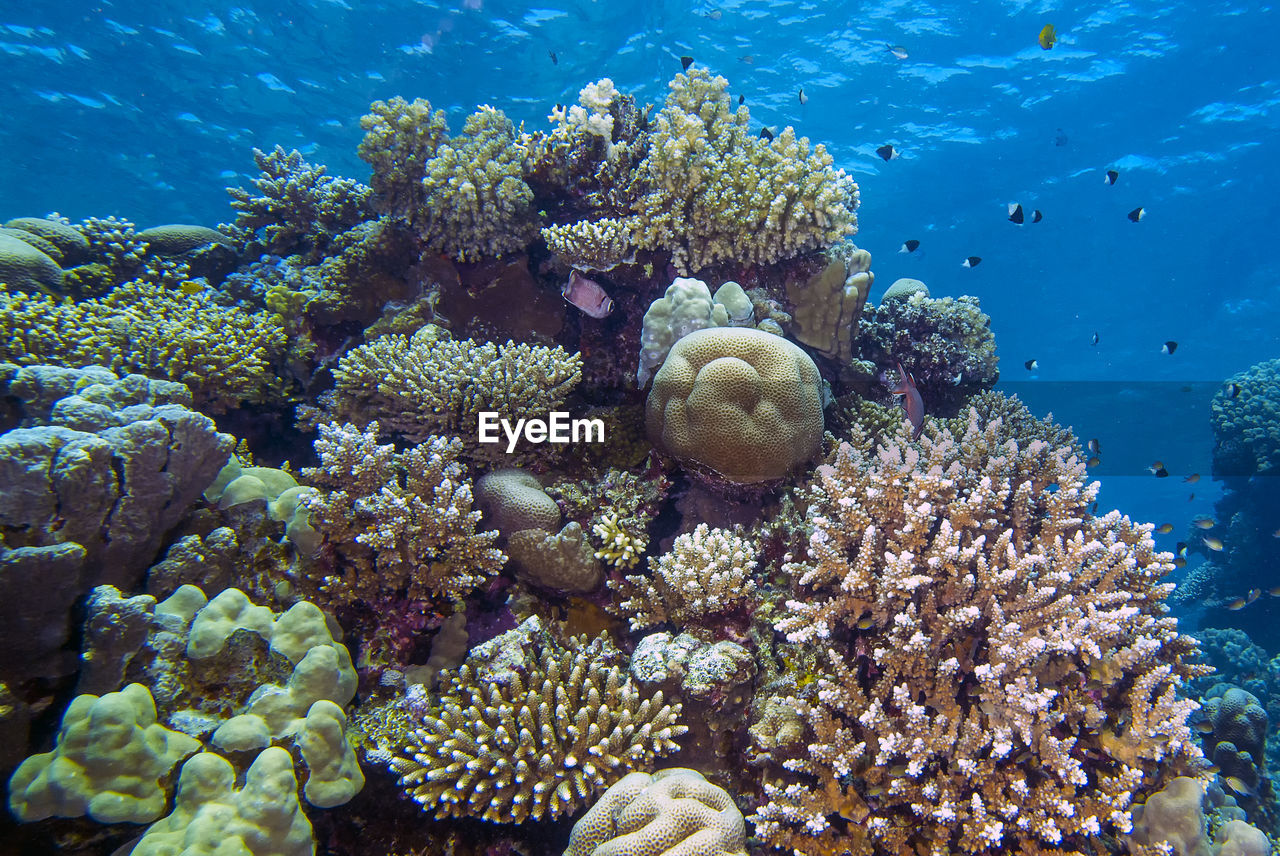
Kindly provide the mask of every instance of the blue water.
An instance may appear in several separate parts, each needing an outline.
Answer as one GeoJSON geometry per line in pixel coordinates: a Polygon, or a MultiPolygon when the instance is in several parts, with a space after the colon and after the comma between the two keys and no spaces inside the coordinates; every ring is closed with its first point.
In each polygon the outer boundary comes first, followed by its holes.
{"type": "Polygon", "coordinates": [[[335,174],[368,180],[368,168],[356,156],[360,117],[374,99],[424,97],[448,112],[454,132],[478,103],[494,105],[530,129],[543,129],[555,103],[573,103],[581,86],[607,75],[639,101],[660,104],[684,54],[724,77],[750,108],[754,127],[787,125],[825,146],[862,187],[857,244],[871,251],[878,290],[902,276],[923,279],[935,296],[975,294],[992,318],[1006,388],[1104,444],[1102,503],[1143,520],[1176,524],[1160,546],[1171,549],[1193,515],[1210,513],[1222,490],[1210,477],[1209,397],[1226,376],[1280,354],[1280,264],[1275,251],[1280,208],[1280,13],[1270,4],[1238,2],[812,2],[632,3],[386,2],[19,2],[0,1],[0,99],[0,219],[56,211],[73,219],[122,215],[144,227],[169,222],[217,223],[233,219],[224,187],[244,185],[254,174],[252,147],[297,149],[335,174]],[[1041,223],[1011,224],[1007,204],[1043,211],[1041,223]],[[1037,33],[1051,22],[1059,33],[1052,51],[1037,46],[1037,33]],[[1158,481],[1144,471],[1158,457],[1174,476],[1158,481]],[[888,142],[902,155],[886,163],[874,151],[888,142]],[[921,241],[914,255],[897,252],[907,238],[921,241]],[[1125,214],[1141,205],[1147,216],[1135,224],[1125,214]],[[885,45],[901,45],[909,56],[898,60],[885,45]],[[1159,350],[1167,339],[1180,344],[1173,356],[1159,350]]]}

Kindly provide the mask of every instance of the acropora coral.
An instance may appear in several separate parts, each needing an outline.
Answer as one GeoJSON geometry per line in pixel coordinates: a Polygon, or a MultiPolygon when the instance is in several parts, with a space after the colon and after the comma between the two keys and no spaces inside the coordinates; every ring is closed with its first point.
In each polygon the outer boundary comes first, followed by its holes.
{"type": "Polygon", "coordinates": [[[795,580],[795,595],[776,627],[790,641],[818,646],[821,664],[816,696],[788,699],[807,721],[809,735],[783,765],[792,776],[765,788],[769,800],[756,814],[758,833],[801,854],[832,853],[838,841],[854,843],[865,852],[989,853],[1004,847],[1049,852],[1111,824],[1127,830],[1129,805],[1162,768],[1200,755],[1186,720],[1196,704],[1178,694],[1184,680],[1203,671],[1188,661],[1196,645],[1164,612],[1171,556],[1155,552],[1150,526],[1136,525],[1115,511],[1096,518],[1088,510],[1097,492],[1072,448],[1002,440],[999,419],[983,426],[973,411],[964,434],[930,429],[916,445],[901,433],[870,453],[845,443],[832,463],[820,467],[807,554],[786,567],[795,580]]]}

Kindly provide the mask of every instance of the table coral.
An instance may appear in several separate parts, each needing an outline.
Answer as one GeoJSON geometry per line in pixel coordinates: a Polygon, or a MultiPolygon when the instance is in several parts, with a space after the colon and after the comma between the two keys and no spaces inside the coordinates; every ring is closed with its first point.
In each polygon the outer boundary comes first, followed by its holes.
{"type": "Polygon", "coordinates": [[[651,574],[626,576],[608,583],[620,599],[615,608],[628,617],[633,631],[669,621],[682,629],[709,629],[732,614],[749,608],[756,588],[751,574],[756,565],[754,544],[734,533],[700,524],[694,531],[677,537],[670,551],[651,563],[651,574]]]}
{"type": "Polygon", "coordinates": [[[574,826],[565,856],[729,856],[745,856],[745,827],[741,813],[728,793],[692,769],[668,768],[650,774],[639,772],[631,773],[609,788],[574,826]]]}
{"type": "Polygon", "coordinates": [[[725,327],[697,330],[676,342],[656,376],[646,405],[646,427],[654,445],[686,466],[736,484],[765,483],[781,479],[812,458],[820,445],[823,427],[819,372],[810,357],[791,341],[754,329],[725,327]]]}
{"type": "Polygon", "coordinates": [[[1127,830],[1129,806],[1137,793],[1157,780],[1161,766],[1201,756],[1185,720],[1196,704],[1179,695],[1184,680],[1205,670],[1189,663],[1195,640],[1180,634],[1162,602],[1172,587],[1159,581],[1172,570],[1171,555],[1155,552],[1151,525],[1138,525],[1114,511],[1098,518],[1087,511],[1097,494],[1073,448],[1008,440],[998,419],[983,425],[973,410],[963,436],[933,426],[916,445],[901,434],[872,453],[857,443],[842,445],[833,463],[820,467],[807,554],[784,569],[795,578],[795,595],[776,627],[790,641],[818,646],[821,662],[816,696],[788,700],[809,722],[808,750],[783,763],[794,777],[765,787],[769,801],[755,817],[760,835],[802,854],[829,853],[839,840],[869,853],[987,853],[1013,849],[1052,853],[1111,824],[1127,830]]]}
{"type": "Polygon", "coordinates": [[[303,469],[303,475],[323,490],[304,502],[335,561],[334,572],[316,582],[333,602],[376,604],[392,597],[424,602],[440,596],[457,601],[500,570],[506,558],[493,544],[499,533],[476,531],[482,514],[473,508],[472,484],[465,468],[457,459],[462,449],[461,441],[435,437],[402,452],[377,442],[379,423],[373,422],[363,431],[350,424],[322,424],[315,446],[321,466],[303,469]]]}
{"type": "Polygon", "coordinates": [[[613,783],[628,770],[651,765],[655,758],[678,749],[673,739],[686,731],[678,722],[681,705],[665,703],[661,692],[643,697],[627,674],[620,654],[604,635],[589,643],[583,636],[558,644],[534,617],[516,629],[474,649],[459,671],[442,676],[448,684],[390,766],[423,809],[437,817],[476,817],[503,824],[558,817],[573,811],[599,789],[613,783]]]}
{"type": "Polygon", "coordinates": [[[649,191],[637,201],[635,239],[640,247],[669,249],[678,272],[686,274],[717,262],[770,263],[834,244],[856,231],[857,186],[841,169],[832,169],[833,160],[821,144],[813,148],[788,125],[770,143],[749,131],[750,115],[743,105],[733,111],[727,80],[696,66],[673,79],[665,106],[656,117],[648,156],[639,169],[649,191]]]}
{"type": "MultiPolygon", "coordinates": [[[[335,370],[335,386],[324,417],[364,425],[376,419],[384,430],[415,443],[441,431],[476,438],[480,411],[492,411],[511,421],[530,416],[544,417],[553,410],[563,409],[563,401],[581,380],[581,355],[554,348],[509,342],[505,345],[469,340],[440,339],[438,328],[427,326],[410,336],[387,335],[346,353],[335,370]]],[[[483,446],[472,440],[468,448],[475,454],[506,458],[505,443],[483,446]]]]}

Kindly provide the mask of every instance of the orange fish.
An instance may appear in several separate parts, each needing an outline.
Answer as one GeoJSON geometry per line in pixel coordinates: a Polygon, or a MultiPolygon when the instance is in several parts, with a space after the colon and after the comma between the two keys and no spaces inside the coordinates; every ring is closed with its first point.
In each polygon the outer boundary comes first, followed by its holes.
{"type": "Polygon", "coordinates": [[[1232,611],[1237,611],[1244,608],[1247,604],[1246,598],[1238,597],[1224,604],[1226,609],[1232,611]]]}
{"type": "Polygon", "coordinates": [[[1192,484],[1196,483],[1200,480],[1200,476],[1197,472],[1183,478],[1184,482],[1192,484]]]}

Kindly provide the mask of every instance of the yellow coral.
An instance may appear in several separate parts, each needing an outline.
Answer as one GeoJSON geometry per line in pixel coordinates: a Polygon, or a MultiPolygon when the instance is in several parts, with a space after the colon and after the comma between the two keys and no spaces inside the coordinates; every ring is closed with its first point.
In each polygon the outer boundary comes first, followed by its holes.
{"type": "Polygon", "coordinates": [[[635,566],[647,545],[647,537],[634,535],[620,525],[617,514],[613,513],[604,517],[602,521],[593,526],[593,532],[603,545],[594,553],[595,557],[616,567],[627,569],[635,566]]]}

